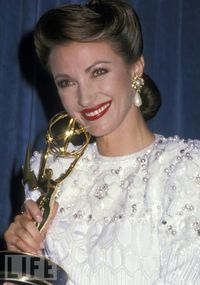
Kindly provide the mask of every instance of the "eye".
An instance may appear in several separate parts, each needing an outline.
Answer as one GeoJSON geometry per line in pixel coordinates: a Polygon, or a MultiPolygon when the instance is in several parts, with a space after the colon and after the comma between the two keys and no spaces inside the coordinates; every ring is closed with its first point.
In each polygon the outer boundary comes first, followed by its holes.
{"type": "Polygon", "coordinates": [[[67,79],[62,79],[57,81],[57,86],[60,88],[64,88],[75,85],[75,82],[73,80],[67,79]]]}
{"type": "Polygon", "coordinates": [[[103,68],[97,68],[99,69],[95,69],[93,72],[93,76],[96,77],[101,76],[107,73],[109,71],[107,69],[103,68]]]}

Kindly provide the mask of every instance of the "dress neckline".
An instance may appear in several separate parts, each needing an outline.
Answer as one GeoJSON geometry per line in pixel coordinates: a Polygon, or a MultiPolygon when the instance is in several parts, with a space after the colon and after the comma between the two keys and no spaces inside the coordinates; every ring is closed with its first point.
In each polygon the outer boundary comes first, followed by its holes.
{"type": "Polygon", "coordinates": [[[99,153],[96,142],[95,143],[94,142],[92,147],[93,157],[98,160],[110,162],[108,161],[125,161],[131,159],[133,159],[147,155],[152,152],[153,149],[155,149],[158,143],[158,142],[162,137],[161,135],[155,134],[154,133],[155,138],[153,142],[152,142],[148,145],[139,151],[130,154],[119,156],[105,156],[99,153]]]}

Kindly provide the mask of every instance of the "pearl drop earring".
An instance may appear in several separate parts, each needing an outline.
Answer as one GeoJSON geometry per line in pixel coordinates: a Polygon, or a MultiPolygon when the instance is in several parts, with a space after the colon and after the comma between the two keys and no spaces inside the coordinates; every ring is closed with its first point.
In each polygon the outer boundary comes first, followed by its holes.
{"type": "Polygon", "coordinates": [[[141,77],[137,75],[132,79],[132,83],[131,85],[135,92],[134,99],[133,97],[133,102],[136,107],[140,107],[142,104],[142,100],[140,95],[141,93],[141,91],[144,85],[144,79],[141,77]]]}

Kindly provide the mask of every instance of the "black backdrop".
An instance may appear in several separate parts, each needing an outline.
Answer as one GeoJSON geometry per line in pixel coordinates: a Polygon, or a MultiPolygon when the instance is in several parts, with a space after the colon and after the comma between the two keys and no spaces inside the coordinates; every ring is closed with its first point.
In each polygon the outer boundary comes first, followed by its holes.
{"type": "MultiPolygon", "coordinates": [[[[23,199],[23,190],[21,186],[21,167],[23,163],[27,142],[30,138],[34,148],[42,148],[44,131],[48,120],[53,114],[61,109],[54,87],[45,73],[41,71],[34,53],[32,38],[32,31],[37,20],[44,11],[61,4],[79,1],[55,0],[0,0],[0,134],[0,173],[1,177],[0,204],[0,235],[4,232],[9,222],[19,210],[23,199]]],[[[144,39],[144,53],[146,64],[145,70],[156,82],[161,91],[163,104],[161,109],[156,118],[149,123],[154,131],[168,136],[176,134],[182,137],[200,138],[200,116],[199,112],[200,98],[200,58],[199,54],[200,46],[200,0],[132,0],[131,2],[136,9],[140,17],[143,29],[144,39]]]]}

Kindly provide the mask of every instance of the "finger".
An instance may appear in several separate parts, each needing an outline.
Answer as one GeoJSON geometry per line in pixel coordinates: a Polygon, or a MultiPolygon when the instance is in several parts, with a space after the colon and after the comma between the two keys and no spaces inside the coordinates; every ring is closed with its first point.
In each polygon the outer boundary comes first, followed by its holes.
{"type": "Polygon", "coordinates": [[[36,255],[42,255],[42,251],[41,249],[37,250],[33,248],[28,244],[22,240],[18,239],[14,241],[12,242],[14,243],[11,243],[7,242],[7,249],[12,252],[12,251],[17,252],[24,252],[36,255]]]}
{"type": "Polygon", "coordinates": [[[37,204],[37,203],[32,200],[27,200],[26,202],[25,200],[24,208],[25,206],[26,214],[27,214],[29,218],[33,219],[37,222],[40,223],[42,220],[42,213],[37,204]]]}
{"type": "Polygon", "coordinates": [[[42,233],[44,237],[45,237],[50,225],[53,221],[57,212],[59,204],[56,202],[54,202],[53,208],[51,212],[49,220],[48,219],[47,223],[41,233],[42,233]]]}
{"type": "Polygon", "coordinates": [[[14,222],[10,224],[9,228],[5,231],[4,236],[4,240],[5,238],[6,245],[9,250],[16,250],[17,248],[17,246],[15,246],[15,240],[17,235],[16,232],[16,226],[14,222]]]}
{"type": "Polygon", "coordinates": [[[42,243],[44,238],[37,228],[34,222],[25,216],[21,215],[20,216],[16,216],[15,220],[15,224],[17,229],[17,237],[19,237],[23,240],[27,242],[29,244],[34,248],[37,249],[41,248],[41,243],[42,243]]]}
{"type": "Polygon", "coordinates": [[[35,255],[42,255],[42,249],[38,249],[34,248],[27,243],[20,239],[16,241],[17,248],[16,246],[12,246],[14,247],[12,248],[16,247],[17,251],[18,250],[20,249],[20,253],[21,251],[24,252],[29,253],[35,255]]]}
{"type": "Polygon", "coordinates": [[[18,248],[25,250],[26,252],[27,250],[32,252],[34,251],[35,253],[42,249],[44,247],[41,239],[39,237],[36,241],[36,239],[34,235],[27,232],[20,228],[18,236],[15,240],[15,244],[19,247],[18,248]]]}
{"type": "Polygon", "coordinates": [[[18,249],[19,248],[14,245],[9,243],[7,243],[7,249],[10,251],[18,252],[22,251],[18,249]]]}
{"type": "Polygon", "coordinates": [[[36,227],[35,224],[26,217],[22,215],[19,215],[15,217],[15,221],[13,222],[5,233],[4,235],[8,250],[14,250],[16,249],[22,251],[30,252],[35,254],[41,251],[42,248],[44,247],[43,242],[43,237],[36,227]]]}

